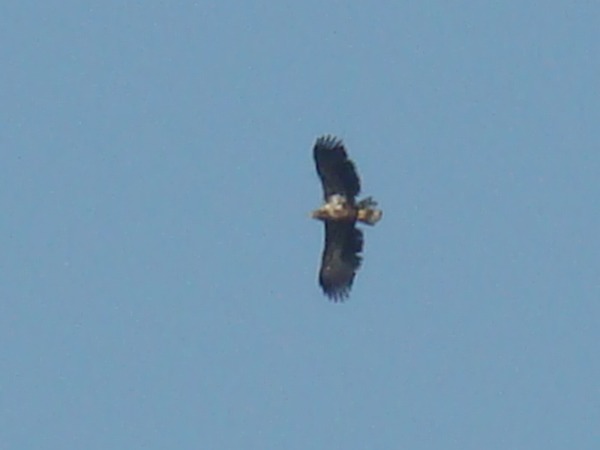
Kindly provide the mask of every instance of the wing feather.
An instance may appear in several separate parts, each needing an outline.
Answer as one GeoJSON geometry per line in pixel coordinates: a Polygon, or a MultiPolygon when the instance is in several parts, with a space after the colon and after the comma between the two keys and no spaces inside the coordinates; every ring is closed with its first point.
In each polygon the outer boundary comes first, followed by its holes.
{"type": "Polygon", "coordinates": [[[349,222],[325,221],[325,245],[322,256],[322,262],[319,275],[319,282],[325,294],[333,301],[342,301],[348,297],[356,273],[361,263],[361,254],[363,247],[363,233],[355,227],[355,223],[349,222]]]}
{"type": "Polygon", "coordinates": [[[341,194],[351,202],[360,193],[360,181],[355,167],[352,161],[348,159],[347,153],[342,141],[332,136],[323,136],[318,138],[314,146],[313,153],[317,171],[322,183],[325,201],[333,194],[341,194]]]}

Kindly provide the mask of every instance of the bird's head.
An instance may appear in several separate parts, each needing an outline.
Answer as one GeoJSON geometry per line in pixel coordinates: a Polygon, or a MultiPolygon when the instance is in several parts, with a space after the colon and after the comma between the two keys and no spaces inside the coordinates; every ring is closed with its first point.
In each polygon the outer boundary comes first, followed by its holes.
{"type": "Polygon", "coordinates": [[[320,207],[310,213],[310,217],[317,220],[324,220],[329,217],[328,211],[325,207],[320,207]]]}

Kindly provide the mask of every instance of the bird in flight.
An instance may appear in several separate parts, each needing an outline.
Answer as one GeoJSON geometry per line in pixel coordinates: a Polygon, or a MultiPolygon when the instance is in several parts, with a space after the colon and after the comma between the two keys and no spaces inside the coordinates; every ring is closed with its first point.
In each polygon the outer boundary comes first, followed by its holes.
{"type": "Polygon", "coordinates": [[[355,226],[357,222],[374,225],[382,218],[382,211],[376,208],[377,204],[370,196],[357,202],[356,198],[360,191],[360,181],[354,163],[349,159],[343,141],[333,136],[326,135],[318,138],[312,149],[317,172],[321,180],[325,203],[311,214],[312,218],[323,221],[325,226],[325,238],[319,277],[319,283],[325,295],[335,302],[345,300],[349,295],[356,272],[360,266],[362,258],[360,254],[363,249],[363,232],[355,226]]]}

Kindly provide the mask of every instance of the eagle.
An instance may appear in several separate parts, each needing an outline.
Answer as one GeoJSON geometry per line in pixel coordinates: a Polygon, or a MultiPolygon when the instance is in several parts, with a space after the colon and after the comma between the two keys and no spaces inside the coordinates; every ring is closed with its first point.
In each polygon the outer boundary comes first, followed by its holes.
{"type": "Polygon", "coordinates": [[[313,155],[317,172],[322,184],[325,204],[312,212],[311,217],[324,222],[325,228],[324,246],[319,274],[319,283],[325,295],[335,302],[346,300],[349,295],[356,273],[362,262],[361,253],[363,249],[363,232],[355,226],[359,222],[369,225],[374,225],[382,218],[382,210],[376,209],[377,203],[370,197],[356,202],[356,198],[360,192],[360,180],[353,162],[349,159],[343,141],[329,134],[318,138],[313,146],[313,155]]]}

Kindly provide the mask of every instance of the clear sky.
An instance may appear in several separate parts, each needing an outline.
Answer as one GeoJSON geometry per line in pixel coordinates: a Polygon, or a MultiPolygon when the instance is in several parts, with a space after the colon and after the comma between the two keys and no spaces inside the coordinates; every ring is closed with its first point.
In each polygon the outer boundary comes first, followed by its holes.
{"type": "Polygon", "coordinates": [[[339,449],[552,450],[600,448],[600,180],[600,3],[591,1],[406,2],[326,1],[34,1],[4,2],[0,8],[0,445],[3,450],[105,449],[339,449]],[[348,303],[332,304],[322,295],[316,281],[322,243],[322,225],[307,216],[322,200],[310,150],[315,139],[326,132],[343,138],[361,173],[364,194],[375,196],[385,211],[383,221],[366,231],[365,260],[348,303]]]}

